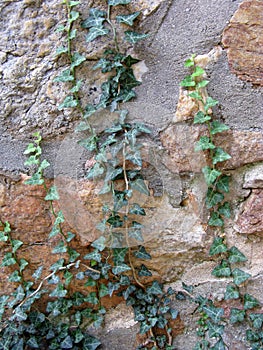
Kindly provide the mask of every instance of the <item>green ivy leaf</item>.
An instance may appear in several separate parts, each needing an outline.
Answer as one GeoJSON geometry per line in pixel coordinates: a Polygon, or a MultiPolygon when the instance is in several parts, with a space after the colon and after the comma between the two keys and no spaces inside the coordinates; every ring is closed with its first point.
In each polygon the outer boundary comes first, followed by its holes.
{"type": "Polygon", "coordinates": [[[116,19],[118,23],[123,23],[130,26],[133,26],[134,23],[133,23],[136,18],[140,15],[140,11],[138,11],[133,13],[132,13],[128,15],[120,15],[116,16],[116,19]]]}
{"type": "Polygon", "coordinates": [[[215,324],[207,320],[206,323],[208,327],[208,333],[210,338],[216,338],[222,336],[224,332],[224,326],[222,325],[215,324]]]}
{"type": "Polygon", "coordinates": [[[231,308],[230,317],[230,321],[231,323],[235,323],[244,321],[245,316],[245,312],[246,311],[235,308],[231,308]]]}
{"type": "Polygon", "coordinates": [[[10,266],[16,264],[16,260],[13,258],[13,254],[9,252],[5,254],[1,264],[0,266],[2,267],[6,266],[10,266]]]}
{"type": "Polygon", "coordinates": [[[61,258],[52,265],[51,266],[49,270],[53,271],[57,271],[58,270],[62,267],[63,267],[64,263],[65,260],[62,258],[61,258]]]}
{"type": "Polygon", "coordinates": [[[74,76],[72,74],[70,69],[65,69],[67,70],[62,71],[60,75],[59,75],[55,78],[54,79],[55,82],[65,82],[74,81],[74,76]]]}
{"type": "Polygon", "coordinates": [[[224,314],[224,310],[223,308],[219,308],[215,307],[212,305],[204,305],[202,309],[208,316],[209,317],[217,324],[221,321],[221,317],[222,318],[224,314]]]}
{"type": "Polygon", "coordinates": [[[71,23],[75,21],[79,18],[80,14],[78,11],[70,11],[69,22],[71,23]]]}
{"type": "Polygon", "coordinates": [[[215,149],[215,145],[213,144],[208,136],[201,136],[199,141],[197,143],[195,147],[195,151],[205,150],[210,149],[215,149]]]}
{"type": "Polygon", "coordinates": [[[63,298],[67,295],[67,291],[68,290],[64,289],[64,285],[60,283],[57,286],[49,295],[51,297],[63,298]]]}
{"type": "Polygon", "coordinates": [[[91,246],[99,250],[99,251],[103,251],[104,250],[106,246],[105,247],[106,238],[102,236],[100,237],[91,244],[91,246]]]}
{"type": "Polygon", "coordinates": [[[73,7],[78,5],[79,3],[80,5],[80,1],[69,1],[69,7],[73,7]]]}
{"type": "Polygon", "coordinates": [[[235,263],[247,261],[247,259],[245,255],[241,252],[240,253],[239,249],[234,246],[229,249],[229,255],[228,259],[229,263],[235,263]]]}
{"type": "Polygon", "coordinates": [[[142,321],[140,324],[140,334],[144,334],[148,332],[151,328],[151,325],[148,324],[147,321],[142,321]]]}
{"type": "Polygon", "coordinates": [[[103,23],[106,19],[106,12],[99,10],[95,8],[91,8],[89,12],[89,17],[81,23],[82,28],[101,27],[103,23]]]}
{"type": "Polygon", "coordinates": [[[152,274],[148,268],[143,264],[142,264],[138,272],[138,276],[142,277],[145,276],[152,276],[152,274]]]}
{"type": "Polygon", "coordinates": [[[73,108],[78,106],[78,101],[73,98],[75,97],[71,96],[67,96],[62,103],[58,106],[58,110],[61,110],[67,108],[73,108]]]}
{"type": "Polygon", "coordinates": [[[99,301],[96,295],[96,292],[90,292],[88,296],[85,299],[85,301],[91,304],[96,305],[100,302],[99,301]]]}
{"type": "Polygon", "coordinates": [[[211,169],[209,166],[205,166],[207,167],[202,168],[202,171],[204,175],[206,182],[208,185],[212,185],[215,181],[222,173],[219,171],[215,169],[211,169]]]}
{"type": "Polygon", "coordinates": [[[231,270],[229,265],[227,261],[226,260],[222,260],[220,264],[215,267],[212,272],[212,276],[213,275],[217,277],[227,277],[231,276],[231,270]]]}
{"type": "Polygon", "coordinates": [[[70,92],[74,94],[75,93],[80,91],[80,88],[82,84],[82,80],[77,80],[76,84],[70,89],[70,92]]]}
{"type": "Polygon", "coordinates": [[[259,313],[253,313],[249,314],[249,316],[253,323],[253,327],[256,329],[261,329],[263,322],[263,314],[259,313]]]}
{"type": "Polygon", "coordinates": [[[128,236],[131,238],[133,238],[137,240],[138,241],[143,242],[144,240],[142,235],[141,228],[130,228],[128,232],[128,236]]]}
{"type": "Polygon", "coordinates": [[[229,191],[229,184],[230,176],[224,175],[223,176],[219,178],[219,179],[216,183],[216,188],[220,191],[228,193],[229,191]]]}
{"type": "Polygon", "coordinates": [[[26,320],[28,316],[20,307],[16,307],[14,311],[15,312],[13,316],[10,319],[11,321],[16,320],[19,322],[24,321],[26,320]]]}
{"type": "Polygon", "coordinates": [[[131,214],[145,216],[146,214],[145,210],[139,205],[139,204],[136,203],[132,204],[129,210],[130,215],[131,214]]]}
{"type": "Polygon", "coordinates": [[[39,266],[35,271],[32,276],[35,280],[39,279],[41,277],[43,270],[43,266],[39,266]]]}
{"type": "Polygon", "coordinates": [[[97,249],[94,250],[94,251],[84,256],[84,259],[91,260],[95,260],[93,261],[100,262],[101,260],[101,255],[97,249]]]}
{"type": "MultiPolygon", "coordinates": [[[[202,101],[202,96],[196,91],[192,91],[194,92],[189,93],[189,96],[200,101],[202,101]]],[[[199,84],[198,82],[197,86],[199,84]]],[[[199,111],[199,112],[203,113],[200,111],[199,111]]]]}
{"type": "Polygon", "coordinates": [[[215,206],[219,203],[223,201],[224,197],[224,195],[223,194],[213,190],[212,188],[209,188],[207,192],[206,199],[206,205],[208,209],[209,209],[215,206]]]}
{"type": "Polygon", "coordinates": [[[90,42],[96,39],[97,37],[107,35],[109,33],[109,29],[105,28],[101,25],[100,26],[92,27],[90,28],[89,32],[86,37],[86,41],[89,42],[90,42]]]}
{"type": "MultiPolygon", "coordinates": [[[[261,339],[260,338],[259,332],[254,332],[254,331],[250,329],[246,331],[246,337],[248,341],[255,342],[261,339]]],[[[258,348],[257,348],[253,348],[253,350],[262,350],[258,348]]]]}
{"type": "MultiPolygon", "coordinates": [[[[205,123],[210,120],[211,120],[211,116],[209,115],[204,114],[202,111],[199,111],[195,114],[194,119],[194,124],[201,124],[205,123]]],[[[192,97],[193,92],[192,94],[188,94],[192,97]]]]}
{"type": "Polygon", "coordinates": [[[146,250],[144,246],[139,246],[139,249],[133,253],[134,256],[139,259],[147,260],[151,260],[151,256],[146,250]]]}
{"type": "Polygon", "coordinates": [[[28,346],[34,349],[38,349],[40,348],[38,344],[37,340],[35,336],[31,336],[27,342],[26,343],[28,346]]]}
{"type": "Polygon", "coordinates": [[[115,265],[118,265],[119,263],[123,263],[125,260],[126,255],[128,251],[128,248],[113,248],[113,260],[115,265]]]}
{"type": "Polygon", "coordinates": [[[86,57],[82,55],[77,52],[75,52],[72,57],[71,69],[72,69],[78,66],[86,60],[86,57]]]}
{"type": "Polygon", "coordinates": [[[61,345],[61,349],[72,349],[73,345],[73,343],[70,335],[69,335],[61,342],[60,347],[61,345]]]}
{"type": "Polygon", "coordinates": [[[194,59],[196,55],[192,55],[191,58],[187,59],[184,64],[184,67],[189,68],[189,67],[193,67],[195,65],[194,60],[194,59]]]}
{"type": "Polygon", "coordinates": [[[66,253],[67,251],[67,247],[64,242],[64,241],[61,240],[57,245],[57,246],[53,248],[52,253],[56,254],[59,253],[66,253]]]}
{"type": "Polygon", "coordinates": [[[226,288],[225,295],[224,293],[224,298],[225,300],[234,299],[238,299],[239,297],[239,293],[238,289],[234,286],[228,285],[226,288]]]}
{"type": "Polygon", "coordinates": [[[209,96],[208,96],[204,107],[206,112],[212,107],[218,104],[219,102],[216,100],[215,100],[209,96]]]}
{"type": "Polygon", "coordinates": [[[88,172],[86,176],[87,179],[93,179],[103,174],[104,173],[104,169],[102,165],[99,164],[101,163],[95,163],[95,164],[88,172]]]}
{"type": "Polygon", "coordinates": [[[212,212],[212,213],[208,222],[209,225],[212,226],[219,227],[223,227],[224,225],[224,221],[221,217],[218,212],[212,212]]]}
{"type": "Polygon", "coordinates": [[[196,84],[192,77],[189,75],[190,76],[186,76],[180,83],[180,86],[185,87],[194,87],[196,84]]]}
{"type": "Polygon", "coordinates": [[[26,260],[22,258],[21,260],[20,258],[19,264],[20,268],[20,272],[22,272],[29,263],[28,264],[28,260],[27,262],[26,260]]]}
{"type": "Polygon", "coordinates": [[[211,126],[211,131],[212,135],[223,132],[224,131],[229,130],[229,127],[228,126],[224,124],[219,122],[220,121],[212,121],[211,126]]]}
{"type": "Polygon", "coordinates": [[[115,266],[112,268],[112,272],[116,275],[122,274],[124,272],[131,270],[131,268],[127,265],[123,263],[122,264],[118,264],[120,265],[115,266]]]}
{"type": "Polygon", "coordinates": [[[197,86],[198,90],[199,88],[203,88],[207,86],[209,83],[209,81],[207,80],[203,80],[199,82],[198,81],[197,86]]]}
{"type": "Polygon", "coordinates": [[[130,184],[131,188],[137,191],[139,191],[139,192],[148,196],[150,195],[149,191],[143,179],[137,179],[135,180],[130,182],[130,184]]]}
{"type": "Polygon", "coordinates": [[[151,286],[147,288],[147,294],[157,295],[161,295],[163,292],[162,285],[157,281],[153,281],[152,285],[151,286]]]}
{"type": "Polygon", "coordinates": [[[244,308],[245,310],[252,309],[259,306],[260,304],[258,300],[251,295],[247,293],[244,296],[244,308]]]}
{"type": "Polygon", "coordinates": [[[8,281],[11,282],[20,282],[22,278],[21,277],[19,274],[19,273],[17,270],[15,271],[9,276],[8,281]]]}
{"type": "Polygon", "coordinates": [[[150,35],[148,34],[139,33],[132,31],[126,31],[125,34],[125,39],[129,42],[133,44],[137,43],[137,42],[146,38],[150,35]]]}
{"type": "Polygon", "coordinates": [[[216,147],[216,148],[213,155],[213,164],[217,164],[218,162],[222,162],[230,159],[232,157],[220,147],[216,147]]]}
{"type": "Polygon", "coordinates": [[[139,166],[140,168],[142,165],[142,160],[140,151],[139,150],[133,153],[130,153],[126,155],[126,159],[131,161],[134,164],[139,166]]]}
{"type": "Polygon", "coordinates": [[[108,5],[112,6],[123,5],[129,4],[131,1],[132,0],[108,0],[108,5]]]}
{"type": "Polygon", "coordinates": [[[223,243],[223,238],[219,237],[215,237],[215,238],[210,248],[209,254],[212,256],[213,255],[219,254],[223,253],[227,251],[227,247],[225,243],[223,243]]]}
{"type": "MultiPolygon", "coordinates": [[[[224,343],[222,339],[218,340],[216,344],[214,346],[209,349],[211,350],[226,350],[225,344],[224,343]]],[[[203,349],[202,347],[201,350],[203,349]]]]}
{"type": "Polygon", "coordinates": [[[12,252],[15,253],[23,244],[23,242],[19,240],[11,240],[12,246],[12,252]]]}
{"type": "Polygon", "coordinates": [[[99,292],[99,297],[101,298],[109,294],[109,291],[106,285],[102,283],[101,285],[100,283],[99,292]]]}
{"type": "Polygon", "coordinates": [[[231,210],[229,202],[225,202],[224,204],[218,207],[218,213],[228,218],[232,217],[231,216],[231,210]]]}
{"type": "Polygon", "coordinates": [[[65,282],[64,282],[67,287],[70,283],[73,277],[73,274],[71,273],[67,270],[66,270],[63,275],[64,279],[65,282]]]}
{"type": "Polygon", "coordinates": [[[244,282],[249,278],[251,277],[251,275],[247,273],[240,269],[237,268],[232,271],[232,273],[234,282],[236,285],[240,285],[244,282]]]}
{"type": "Polygon", "coordinates": [[[75,38],[76,38],[77,30],[78,29],[72,29],[71,31],[70,29],[69,36],[69,40],[71,40],[75,38]]]}
{"type": "Polygon", "coordinates": [[[1,231],[0,234],[0,242],[4,242],[8,241],[8,237],[5,233],[1,231]]]}
{"type": "Polygon", "coordinates": [[[45,200],[49,201],[58,200],[59,200],[59,196],[56,186],[51,186],[46,196],[45,195],[45,200]]]}
{"type": "Polygon", "coordinates": [[[101,344],[101,342],[96,338],[92,336],[88,335],[89,336],[85,336],[85,339],[82,350],[96,350],[101,344]]]}
{"type": "Polygon", "coordinates": [[[198,66],[196,66],[193,73],[191,75],[194,79],[194,77],[198,77],[204,74],[205,72],[206,71],[202,68],[198,66]]]}

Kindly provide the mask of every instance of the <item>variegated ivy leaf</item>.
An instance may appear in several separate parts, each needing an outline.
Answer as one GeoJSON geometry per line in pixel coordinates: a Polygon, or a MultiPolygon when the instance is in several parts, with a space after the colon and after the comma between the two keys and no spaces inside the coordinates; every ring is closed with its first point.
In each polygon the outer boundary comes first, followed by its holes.
{"type": "Polygon", "coordinates": [[[123,5],[129,4],[131,1],[132,0],[108,0],[108,5],[112,6],[123,5]]]}
{"type": "Polygon", "coordinates": [[[251,277],[251,275],[247,273],[240,269],[237,268],[232,271],[232,274],[234,278],[234,282],[236,285],[240,285],[246,281],[247,279],[251,277]]]}
{"type": "Polygon", "coordinates": [[[78,106],[78,101],[72,96],[67,96],[62,103],[58,106],[58,110],[61,110],[67,108],[73,108],[78,106]]]}
{"type": "Polygon", "coordinates": [[[98,37],[101,36],[103,36],[109,33],[109,29],[106,28],[101,25],[102,26],[98,26],[90,28],[89,32],[86,37],[86,41],[89,42],[93,41],[94,40],[98,37]]]}
{"type": "Polygon", "coordinates": [[[208,185],[212,185],[215,181],[222,173],[219,171],[215,169],[211,169],[209,166],[205,166],[207,167],[202,168],[202,171],[204,175],[206,182],[208,185]]]}
{"type": "Polygon", "coordinates": [[[137,43],[137,42],[146,38],[150,35],[148,34],[139,33],[132,31],[126,31],[125,34],[125,39],[129,42],[133,44],[137,43]]]}
{"type": "Polygon", "coordinates": [[[227,251],[227,247],[223,240],[224,239],[220,237],[216,237],[213,242],[210,248],[209,254],[212,255],[220,254],[225,252],[227,251]]]}
{"type": "Polygon", "coordinates": [[[140,11],[138,11],[131,14],[127,15],[120,15],[116,16],[116,20],[120,23],[123,23],[130,26],[133,26],[133,23],[136,18],[140,15],[140,11]]]}
{"type": "Polygon", "coordinates": [[[89,17],[85,20],[83,21],[81,26],[84,28],[98,27],[102,26],[103,23],[106,19],[106,12],[104,11],[99,10],[95,8],[91,8],[89,12],[89,17]]]}
{"type": "Polygon", "coordinates": [[[222,162],[230,159],[232,157],[220,147],[216,147],[216,148],[213,155],[213,163],[214,165],[218,163],[218,162],[222,162]]]}

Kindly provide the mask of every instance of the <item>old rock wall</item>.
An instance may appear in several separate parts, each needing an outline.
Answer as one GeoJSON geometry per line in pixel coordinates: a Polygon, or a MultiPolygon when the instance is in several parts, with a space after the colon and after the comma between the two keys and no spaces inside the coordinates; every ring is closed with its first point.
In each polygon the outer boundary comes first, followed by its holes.
{"type": "MultiPolygon", "coordinates": [[[[192,125],[194,108],[179,89],[179,83],[185,74],[183,62],[193,52],[203,56],[199,58],[206,67],[210,83],[209,94],[220,102],[215,111],[216,117],[230,126],[230,130],[217,137],[216,142],[233,157],[222,165],[223,169],[232,175],[231,190],[228,195],[234,215],[226,222],[226,233],[229,243],[235,244],[248,258],[245,268],[252,276],[252,282],[246,287],[263,303],[263,223],[262,219],[263,195],[263,102],[262,98],[263,78],[262,58],[263,42],[263,2],[259,0],[186,0],[132,1],[131,9],[144,11],[138,27],[151,33],[146,41],[136,46],[135,54],[144,62],[137,66],[137,74],[143,84],[137,88],[138,98],[127,107],[133,120],[143,121],[153,129],[153,136],[146,140],[146,156],[148,172],[148,183],[152,186],[150,199],[141,198],[141,203],[152,212],[145,226],[150,229],[145,244],[154,259],[147,264],[155,277],[161,277],[164,283],[180,289],[181,282],[195,286],[200,293],[209,293],[218,301],[222,300],[223,283],[212,277],[211,272],[216,263],[208,257],[208,250],[214,235],[206,225],[208,214],[204,205],[206,187],[200,169],[207,163],[203,154],[194,152],[194,145],[200,133],[199,128],[192,125]],[[161,183],[159,190],[154,183],[156,179],[161,183]]],[[[61,38],[60,34],[55,32],[57,25],[64,21],[66,14],[57,0],[15,1],[2,0],[0,7],[1,28],[0,59],[1,96],[0,109],[0,221],[10,221],[15,237],[24,240],[23,252],[34,268],[41,262],[50,261],[53,243],[47,240],[52,221],[42,188],[25,186],[24,180],[28,171],[23,164],[25,159],[23,152],[33,132],[39,130],[44,138],[44,155],[52,165],[52,169],[47,173],[50,183],[54,181],[59,190],[61,198],[59,205],[64,212],[68,226],[77,233],[76,246],[83,251],[96,236],[95,229],[102,204],[95,185],[80,178],[88,156],[75,145],[74,126],[79,116],[70,110],[58,111],[57,107],[65,93],[64,87],[52,81],[65,62],[54,55],[61,38]],[[61,172],[66,176],[61,181],[61,172]]],[[[134,323],[130,310],[120,303],[107,317],[105,328],[100,331],[105,343],[104,349],[120,349],[120,343],[128,349],[134,349],[135,335],[138,325],[134,323]]],[[[90,68],[89,61],[98,58],[103,46],[87,45],[82,32],[77,47],[89,59],[82,69],[88,83],[83,98],[89,102],[96,101],[102,78],[90,68]]],[[[186,338],[190,349],[194,342],[191,317],[191,304],[182,313],[179,327],[181,334],[175,341],[176,349],[185,350],[186,338]]],[[[247,349],[233,329],[228,335],[231,349],[247,349]]],[[[7,277],[10,270],[1,268],[0,273],[0,291],[7,290],[7,277]]],[[[84,19],[88,12],[89,5],[83,1],[80,9],[84,19]]],[[[105,116],[98,115],[94,121],[98,129],[105,120],[105,116]]],[[[116,306],[120,302],[117,298],[111,303],[116,306]]]]}

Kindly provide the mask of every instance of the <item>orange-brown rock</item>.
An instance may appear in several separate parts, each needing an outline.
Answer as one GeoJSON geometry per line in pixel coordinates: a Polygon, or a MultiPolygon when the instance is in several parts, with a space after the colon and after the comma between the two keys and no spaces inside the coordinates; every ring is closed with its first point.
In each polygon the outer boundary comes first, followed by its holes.
{"type": "Polygon", "coordinates": [[[254,84],[263,86],[263,66],[262,62],[263,48],[263,2],[260,0],[245,0],[240,6],[230,21],[230,23],[223,33],[222,42],[227,50],[228,59],[231,71],[237,75],[240,79],[248,81],[254,84]]]}

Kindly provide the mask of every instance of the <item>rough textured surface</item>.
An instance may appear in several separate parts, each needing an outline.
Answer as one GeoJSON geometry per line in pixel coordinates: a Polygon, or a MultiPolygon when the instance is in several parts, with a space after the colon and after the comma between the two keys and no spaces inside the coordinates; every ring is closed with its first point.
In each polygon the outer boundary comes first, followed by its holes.
{"type": "Polygon", "coordinates": [[[263,2],[260,0],[245,0],[240,6],[238,10],[231,19],[230,23],[223,33],[222,42],[227,49],[228,58],[231,69],[240,79],[251,82],[254,84],[263,86],[263,68],[262,64],[263,44],[263,2]]]}

